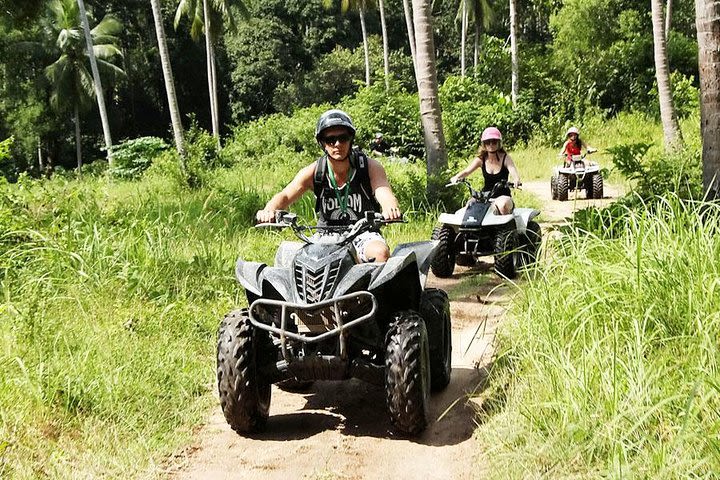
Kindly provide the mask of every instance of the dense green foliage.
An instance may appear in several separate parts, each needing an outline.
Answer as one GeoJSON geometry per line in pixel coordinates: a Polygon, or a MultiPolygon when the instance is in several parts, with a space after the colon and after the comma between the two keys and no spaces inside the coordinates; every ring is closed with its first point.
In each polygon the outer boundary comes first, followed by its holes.
{"type": "MultiPolygon", "coordinates": [[[[629,108],[657,116],[649,5],[638,0],[569,0],[561,2],[526,0],[519,3],[519,30],[521,105],[517,112],[508,114],[502,100],[510,90],[510,59],[507,44],[507,3],[492,4],[493,20],[478,36],[477,64],[475,68],[473,25],[467,39],[468,76],[477,80],[477,86],[455,82],[448,95],[485,94],[496,100],[460,107],[461,111],[447,113],[450,126],[471,119],[462,135],[474,135],[485,121],[497,121],[513,131],[512,138],[527,140],[533,130],[536,138],[553,145],[569,122],[577,122],[589,112],[617,112],[629,108]]],[[[321,0],[248,0],[249,19],[235,13],[237,29],[225,29],[216,49],[222,132],[227,135],[237,123],[274,113],[287,113],[316,104],[338,104],[343,98],[354,95],[364,83],[364,59],[357,11],[342,12],[338,4],[326,11],[321,0]]],[[[26,170],[36,174],[38,147],[46,165],[73,166],[74,160],[71,113],[55,114],[50,109],[50,85],[44,70],[59,58],[51,28],[50,1],[11,2],[0,10],[0,138],[15,137],[12,159],[2,170],[9,179],[26,170]]],[[[114,139],[156,136],[169,140],[169,118],[149,4],[136,0],[122,0],[106,3],[87,1],[92,26],[110,14],[123,27],[118,37],[123,49],[122,67],[127,76],[116,82],[104,71],[104,84],[114,139]]],[[[188,127],[191,113],[202,129],[210,126],[204,40],[190,38],[191,21],[182,16],[175,30],[173,21],[178,1],[163,0],[162,8],[180,108],[188,127]]],[[[695,110],[697,103],[697,52],[692,4],[675,5],[668,49],[678,111],[682,115],[695,110]]],[[[442,83],[460,72],[460,26],[457,21],[459,0],[434,3],[439,78],[442,83]]],[[[401,1],[386,4],[391,74],[400,91],[416,91],[401,1]]],[[[98,111],[94,108],[81,115],[82,144],[90,159],[104,157],[98,111]]],[[[382,52],[378,11],[370,10],[367,15],[372,82],[382,85],[382,52]]],[[[451,147],[466,152],[477,139],[448,136],[451,147]]],[[[422,142],[415,141],[406,148],[410,154],[421,155],[422,142]]],[[[412,137],[421,127],[413,122],[402,135],[412,137]]]]}

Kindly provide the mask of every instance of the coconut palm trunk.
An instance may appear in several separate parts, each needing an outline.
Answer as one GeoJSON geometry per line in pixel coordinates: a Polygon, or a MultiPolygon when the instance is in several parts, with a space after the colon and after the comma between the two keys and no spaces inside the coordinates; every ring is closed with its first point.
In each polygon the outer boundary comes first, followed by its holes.
{"type": "Polygon", "coordinates": [[[664,29],[664,20],[662,4],[662,0],[651,0],[651,4],[654,46],[654,57],[660,107],[661,120],[663,125],[664,141],[666,150],[672,150],[682,145],[682,139],[680,130],[672,99],[669,69],[664,29]]]}
{"type": "Polygon", "coordinates": [[[380,13],[382,35],[383,47],[384,73],[386,90],[390,89],[389,88],[390,75],[389,72],[389,51],[386,24],[384,4],[384,0],[379,0],[378,6],[380,13]]]}
{"type": "Polygon", "coordinates": [[[510,10],[510,32],[511,54],[511,96],[513,108],[517,107],[517,103],[519,88],[519,70],[517,44],[517,17],[516,0],[510,0],[509,4],[510,10]]]}
{"type": "Polygon", "coordinates": [[[75,126],[76,153],[77,169],[80,174],[82,170],[82,157],[81,144],[80,121],[79,108],[76,104],[74,107],[73,119],[75,126]]]}
{"type": "Polygon", "coordinates": [[[720,199],[720,134],[720,74],[720,37],[717,33],[720,29],[720,5],[714,0],[696,0],[696,27],[699,50],[698,54],[699,64],[702,152],[703,176],[703,186],[709,199],[720,199]]]}
{"type": "Polygon", "coordinates": [[[468,19],[467,4],[467,0],[462,0],[461,5],[462,10],[461,21],[461,77],[465,77],[466,66],[465,62],[466,54],[466,47],[467,29],[468,19]]]}
{"type": "Polygon", "coordinates": [[[413,25],[413,18],[409,0],[403,0],[403,5],[406,23],[412,60],[415,71],[416,71],[416,46],[414,30],[413,25]]]}
{"type": "Polygon", "coordinates": [[[100,114],[107,154],[108,164],[113,167],[112,142],[111,133],[109,123],[104,97],[101,80],[94,51],[94,48],[85,6],[83,0],[77,0],[78,5],[80,12],[80,16],[86,40],[88,55],[90,61],[98,107],[100,114]]]}
{"type": "Polygon", "coordinates": [[[370,86],[371,83],[370,74],[369,47],[367,33],[365,15],[365,11],[366,9],[363,1],[359,8],[359,14],[360,18],[362,35],[363,39],[363,44],[365,60],[366,85],[370,86]]]}
{"type": "Polygon", "coordinates": [[[176,148],[180,156],[180,165],[183,172],[185,172],[185,154],[183,134],[183,129],[177,99],[175,91],[173,75],[168,52],[166,39],[160,7],[160,0],[150,0],[152,8],[162,67],[173,131],[176,148]]]}
{"type": "Polygon", "coordinates": [[[437,198],[439,185],[438,178],[447,168],[447,155],[442,124],[441,110],[438,93],[435,52],[431,12],[431,0],[413,0],[414,29],[416,42],[416,51],[417,57],[416,70],[421,122],[423,126],[427,165],[427,189],[428,197],[432,200],[437,198]]]}
{"type": "Polygon", "coordinates": [[[671,27],[672,10],[673,6],[672,0],[667,0],[666,6],[665,27],[665,37],[666,41],[668,40],[671,27]]]}
{"type": "Polygon", "coordinates": [[[209,8],[207,4],[207,0],[203,0],[203,11],[205,34],[206,57],[207,69],[208,90],[211,116],[211,122],[213,134],[217,139],[218,134],[216,128],[216,113],[214,99],[214,90],[215,86],[212,71],[212,58],[213,54],[211,38],[209,34],[210,28],[210,15],[209,8]]]}

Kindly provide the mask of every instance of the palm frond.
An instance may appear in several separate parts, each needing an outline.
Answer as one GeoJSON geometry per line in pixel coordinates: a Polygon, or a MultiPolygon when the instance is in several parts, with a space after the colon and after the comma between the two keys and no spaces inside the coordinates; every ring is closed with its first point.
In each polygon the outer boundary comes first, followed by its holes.
{"type": "Polygon", "coordinates": [[[93,51],[97,59],[108,60],[119,57],[122,58],[123,54],[121,50],[116,46],[111,44],[99,44],[97,45],[93,45],[93,51]]]}
{"type": "Polygon", "coordinates": [[[107,15],[91,30],[91,34],[93,38],[103,36],[109,36],[116,37],[121,33],[123,29],[123,25],[121,21],[111,15],[107,15]]]}

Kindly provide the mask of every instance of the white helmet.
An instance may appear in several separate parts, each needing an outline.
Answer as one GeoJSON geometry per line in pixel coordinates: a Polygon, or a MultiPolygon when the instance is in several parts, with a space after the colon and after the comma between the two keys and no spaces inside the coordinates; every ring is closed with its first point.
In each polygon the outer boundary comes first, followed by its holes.
{"type": "Polygon", "coordinates": [[[565,135],[567,137],[571,134],[573,133],[579,135],[579,129],[573,126],[568,129],[565,135]]]}

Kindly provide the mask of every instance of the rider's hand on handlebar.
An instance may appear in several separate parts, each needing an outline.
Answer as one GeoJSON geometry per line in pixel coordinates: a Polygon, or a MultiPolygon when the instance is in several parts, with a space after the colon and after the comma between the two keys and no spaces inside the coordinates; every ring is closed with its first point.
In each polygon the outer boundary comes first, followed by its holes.
{"type": "Polygon", "coordinates": [[[256,214],[257,223],[271,223],[275,221],[275,210],[259,210],[256,214]]]}
{"type": "Polygon", "coordinates": [[[385,219],[390,221],[395,220],[401,220],[402,218],[402,214],[399,208],[400,207],[392,207],[388,209],[383,209],[383,210],[382,214],[385,219]]]}

